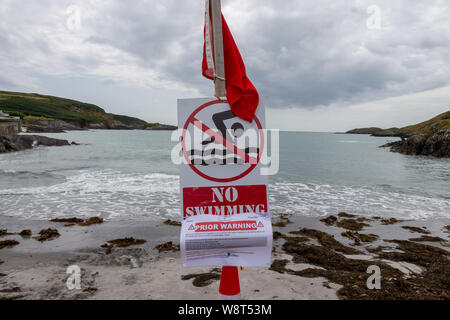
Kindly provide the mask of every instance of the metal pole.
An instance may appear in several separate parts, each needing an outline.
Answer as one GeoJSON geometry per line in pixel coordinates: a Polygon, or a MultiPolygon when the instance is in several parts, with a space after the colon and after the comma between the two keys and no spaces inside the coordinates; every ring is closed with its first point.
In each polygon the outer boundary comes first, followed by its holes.
{"type": "Polygon", "coordinates": [[[221,98],[226,97],[225,74],[223,41],[222,24],[221,0],[211,0],[211,7],[212,27],[214,43],[214,50],[215,72],[215,96],[220,99],[221,98]]]}
{"type": "MultiPolygon", "coordinates": [[[[226,81],[225,77],[224,54],[222,20],[221,4],[221,0],[211,0],[211,6],[212,28],[214,43],[215,78],[215,96],[219,99],[226,97],[226,81]]],[[[230,281],[230,279],[224,279],[223,276],[225,268],[227,268],[234,271],[237,277],[236,279],[231,279],[231,281],[236,281],[239,288],[239,282],[238,267],[223,267],[222,270],[221,286],[223,281],[230,281]]],[[[240,300],[240,293],[236,295],[232,296],[225,296],[219,292],[219,300],[240,300]]]]}

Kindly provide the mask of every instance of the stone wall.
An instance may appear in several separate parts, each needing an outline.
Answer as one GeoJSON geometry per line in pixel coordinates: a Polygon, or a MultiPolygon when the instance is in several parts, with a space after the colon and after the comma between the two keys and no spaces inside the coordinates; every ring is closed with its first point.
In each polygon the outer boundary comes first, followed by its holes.
{"type": "Polygon", "coordinates": [[[15,138],[20,131],[21,130],[20,125],[20,120],[10,119],[0,119],[0,136],[2,136],[10,138],[15,138]]]}

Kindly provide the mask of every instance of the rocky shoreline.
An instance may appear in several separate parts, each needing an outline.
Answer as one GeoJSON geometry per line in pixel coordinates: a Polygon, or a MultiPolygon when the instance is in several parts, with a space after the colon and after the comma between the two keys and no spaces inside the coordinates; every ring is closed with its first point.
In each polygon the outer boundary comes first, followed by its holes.
{"type": "Polygon", "coordinates": [[[151,125],[153,126],[136,124],[134,125],[128,125],[121,123],[90,123],[85,127],[81,127],[77,125],[60,120],[47,120],[25,119],[22,124],[26,131],[30,133],[63,133],[67,131],[75,131],[98,130],[143,130],[166,131],[172,131],[177,130],[177,126],[163,125],[151,125]]]}
{"type": "Polygon", "coordinates": [[[401,138],[401,141],[391,142],[380,147],[383,148],[389,148],[393,152],[401,153],[407,155],[418,155],[431,156],[441,158],[446,158],[450,157],[450,111],[427,121],[414,125],[402,128],[397,128],[383,129],[375,127],[354,129],[345,133],[348,134],[369,134],[376,137],[394,137],[401,138]]]}
{"type": "Polygon", "coordinates": [[[19,135],[13,138],[0,136],[0,153],[7,153],[21,151],[33,148],[39,146],[60,146],[79,145],[74,142],[70,143],[66,140],[56,139],[43,136],[33,135],[19,135]]]}
{"type": "Polygon", "coordinates": [[[390,148],[391,151],[408,155],[419,155],[432,156],[440,158],[446,158],[450,157],[450,129],[448,129],[426,134],[420,134],[422,133],[415,134],[408,138],[401,141],[391,142],[380,147],[382,148],[390,148]]]}

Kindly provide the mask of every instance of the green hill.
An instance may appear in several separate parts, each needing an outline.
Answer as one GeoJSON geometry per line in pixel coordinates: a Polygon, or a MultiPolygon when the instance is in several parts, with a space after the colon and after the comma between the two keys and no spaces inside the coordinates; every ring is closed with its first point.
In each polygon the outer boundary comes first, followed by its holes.
{"type": "Polygon", "coordinates": [[[428,155],[438,157],[450,157],[450,110],[429,120],[417,124],[404,127],[399,129],[395,128],[388,129],[372,128],[366,128],[356,129],[346,132],[354,134],[371,134],[372,136],[395,137],[400,137],[403,141],[396,141],[387,144],[381,147],[389,147],[391,151],[409,155],[428,155]]]}
{"type": "Polygon", "coordinates": [[[158,125],[150,123],[140,119],[126,116],[106,113],[105,110],[95,105],[74,100],[32,93],[25,93],[0,91],[0,110],[15,116],[19,116],[26,120],[61,120],[83,128],[87,127],[91,124],[118,125],[123,125],[131,127],[152,127],[158,125]]]}
{"type": "Polygon", "coordinates": [[[401,137],[405,138],[417,134],[423,134],[428,135],[441,130],[446,130],[450,128],[450,110],[429,120],[422,122],[418,124],[408,126],[401,128],[396,128],[382,129],[377,127],[365,128],[354,129],[345,133],[352,134],[369,134],[374,136],[395,137],[401,137]]]}
{"type": "Polygon", "coordinates": [[[430,134],[438,130],[445,130],[450,128],[450,110],[437,116],[427,121],[417,124],[405,127],[400,129],[399,131],[410,135],[416,133],[430,134]]]}

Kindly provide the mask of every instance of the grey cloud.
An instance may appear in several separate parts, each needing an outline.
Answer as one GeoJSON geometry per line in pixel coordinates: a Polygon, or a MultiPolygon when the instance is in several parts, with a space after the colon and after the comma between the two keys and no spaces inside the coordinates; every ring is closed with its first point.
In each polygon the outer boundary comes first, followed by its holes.
{"type": "MultiPolygon", "coordinates": [[[[450,82],[449,62],[450,50],[450,14],[440,1],[399,1],[393,4],[388,1],[378,1],[381,11],[382,30],[369,30],[366,26],[367,15],[366,8],[373,3],[369,1],[348,2],[343,0],[331,3],[327,1],[273,0],[224,0],[225,12],[231,28],[246,63],[249,76],[268,102],[271,107],[296,107],[313,108],[319,106],[365,102],[444,86],[450,82]]],[[[139,68],[143,70],[156,70],[163,79],[184,83],[187,87],[196,87],[204,94],[211,94],[211,84],[200,75],[202,46],[203,1],[190,1],[168,0],[163,1],[137,0],[131,3],[124,1],[106,1],[99,7],[85,1],[78,1],[84,12],[83,27],[86,33],[85,44],[103,45],[118,49],[134,57],[139,68]]],[[[51,48],[39,34],[26,36],[15,32],[9,24],[0,22],[0,37],[5,33],[10,35],[2,44],[0,56],[10,57],[18,65],[26,56],[22,49],[32,49],[51,56],[51,48]]],[[[54,0],[37,1],[22,14],[13,2],[6,0],[1,21],[15,21],[30,25],[55,22],[46,15],[46,3],[60,11],[64,9],[54,0]],[[42,21],[29,19],[30,10],[34,10],[35,15],[44,17],[42,21]]],[[[80,58],[67,52],[58,52],[59,63],[77,66],[77,70],[91,69],[101,62],[99,57],[80,58]]]]}

